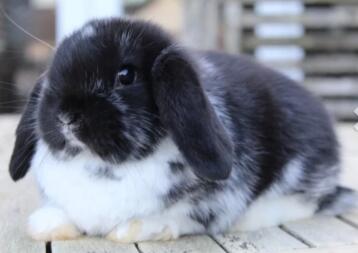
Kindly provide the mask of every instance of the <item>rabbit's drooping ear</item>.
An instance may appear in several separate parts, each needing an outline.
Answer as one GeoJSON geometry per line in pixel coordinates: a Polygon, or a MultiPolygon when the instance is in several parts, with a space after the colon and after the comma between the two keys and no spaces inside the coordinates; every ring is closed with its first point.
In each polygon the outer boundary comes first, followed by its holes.
{"type": "Polygon", "coordinates": [[[9,170],[11,178],[15,181],[19,180],[25,176],[30,166],[31,161],[35,150],[35,145],[38,138],[36,132],[36,114],[38,101],[41,88],[41,80],[39,80],[32,91],[28,102],[21,118],[18,126],[16,132],[16,136],[15,147],[14,147],[10,162],[9,170]]]}
{"type": "Polygon", "coordinates": [[[232,143],[202,88],[199,77],[195,69],[188,56],[179,49],[173,47],[169,47],[162,52],[156,59],[152,70],[154,99],[159,109],[160,118],[163,124],[168,130],[171,136],[186,160],[198,177],[208,180],[215,180],[226,179],[230,174],[233,161],[233,150],[232,143]]]}

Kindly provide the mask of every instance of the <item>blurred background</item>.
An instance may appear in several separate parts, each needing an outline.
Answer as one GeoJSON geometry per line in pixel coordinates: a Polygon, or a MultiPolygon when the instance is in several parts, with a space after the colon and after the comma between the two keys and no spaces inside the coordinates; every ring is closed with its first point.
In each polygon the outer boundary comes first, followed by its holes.
{"type": "Polygon", "coordinates": [[[149,20],[162,26],[180,41],[189,46],[202,49],[215,49],[233,53],[249,54],[266,64],[297,80],[322,99],[333,116],[340,121],[352,121],[358,119],[353,110],[358,107],[358,0],[150,0],[0,0],[2,11],[0,15],[0,113],[8,113],[19,112],[37,78],[46,68],[54,51],[44,43],[54,46],[65,36],[88,20],[95,17],[124,16],[149,20]],[[28,35],[24,30],[46,42],[42,43],[28,35]]]}

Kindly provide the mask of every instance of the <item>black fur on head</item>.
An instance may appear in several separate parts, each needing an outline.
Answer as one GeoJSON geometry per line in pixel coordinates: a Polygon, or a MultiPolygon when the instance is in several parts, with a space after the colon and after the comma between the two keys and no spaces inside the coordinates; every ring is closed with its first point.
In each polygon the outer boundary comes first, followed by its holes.
{"type": "Polygon", "coordinates": [[[61,120],[70,121],[70,128],[75,138],[86,145],[93,153],[110,162],[120,162],[129,158],[138,159],[150,152],[164,132],[158,118],[154,102],[150,92],[150,73],[151,67],[157,55],[172,42],[161,30],[154,26],[139,22],[131,22],[117,19],[104,21],[95,21],[86,25],[82,30],[65,39],[58,49],[49,71],[48,78],[48,88],[44,90],[43,98],[40,104],[39,120],[42,137],[54,150],[64,150],[75,153],[79,147],[71,147],[71,142],[67,140],[61,131],[62,125],[61,120]],[[128,69],[134,76],[134,80],[129,84],[122,84],[118,78],[122,69],[128,69]]]}
{"type": "Polygon", "coordinates": [[[162,138],[169,133],[197,175],[210,180],[228,178],[232,163],[232,152],[231,143],[217,118],[202,89],[198,75],[188,56],[173,47],[170,37],[160,29],[148,23],[127,21],[119,19],[104,20],[92,21],[63,41],[59,47],[44,80],[39,83],[34,93],[37,99],[29,104],[18,128],[16,144],[10,166],[11,175],[15,181],[24,176],[29,166],[29,162],[34,152],[35,144],[39,138],[46,142],[53,154],[65,154],[66,159],[70,159],[85,148],[109,163],[119,163],[129,159],[140,159],[151,153],[162,138]],[[24,138],[30,134],[35,137],[27,143],[24,138]],[[25,125],[30,119],[34,119],[30,127],[25,125]],[[22,160],[28,161],[21,165],[22,160]]]}

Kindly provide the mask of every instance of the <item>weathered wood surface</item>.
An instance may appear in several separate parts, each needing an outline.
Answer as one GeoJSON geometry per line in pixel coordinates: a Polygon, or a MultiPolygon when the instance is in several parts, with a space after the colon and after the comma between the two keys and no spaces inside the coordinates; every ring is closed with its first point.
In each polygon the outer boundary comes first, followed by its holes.
{"type": "Polygon", "coordinates": [[[5,253],[25,252],[28,253],[45,253],[45,244],[43,243],[35,242],[28,238],[25,231],[25,226],[27,217],[37,204],[37,195],[32,193],[35,191],[28,191],[33,188],[33,181],[26,179],[26,181],[20,183],[15,187],[11,184],[7,183],[9,180],[0,180],[0,188],[2,189],[0,197],[0,252],[5,253]],[[9,187],[8,188],[4,190],[5,187],[9,187]]]}
{"type": "Polygon", "coordinates": [[[303,61],[275,60],[262,60],[265,65],[277,68],[292,67],[300,68],[304,70],[308,74],[318,74],[322,75],[329,74],[337,74],[358,73],[358,60],[356,56],[349,54],[330,54],[326,55],[314,56],[304,59],[303,61]]]}
{"type": "Polygon", "coordinates": [[[358,211],[356,212],[351,212],[341,216],[341,219],[355,227],[358,228],[358,211]]]}
{"type": "Polygon", "coordinates": [[[358,97],[358,78],[351,78],[345,77],[347,78],[307,78],[304,82],[305,87],[315,94],[324,97],[358,97]]]}
{"type": "Polygon", "coordinates": [[[241,51],[242,35],[241,23],[242,5],[241,1],[233,0],[228,0],[223,7],[223,24],[224,28],[223,41],[223,46],[226,51],[230,53],[235,53],[241,51]]]}
{"type": "Polygon", "coordinates": [[[335,247],[331,247],[313,248],[298,250],[289,251],[285,251],[277,252],[278,253],[357,253],[358,248],[355,244],[354,246],[349,246],[335,247]]]}
{"type": "Polygon", "coordinates": [[[307,248],[309,247],[279,228],[268,228],[257,231],[249,232],[231,233],[223,235],[216,236],[215,239],[226,249],[230,252],[266,252],[268,251],[273,252],[289,250],[307,248]]]}
{"type": "Polygon", "coordinates": [[[336,100],[334,99],[325,101],[325,106],[329,112],[333,115],[338,119],[351,119],[355,117],[354,111],[356,107],[357,108],[358,105],[357,101],[357,97],[353,99],[336,100]]]}
{"type": "Polygon", "coordinates": [[[184,39],[184,43],[192,47],[203,49],[215,49],[218,43],[219,18],[219,14],[217,6],[219,1],[213,0],[185,0],[184,3],[185,8],[184,27],[185,32],[187,35],[184,39]]]}
{"type": "Polygon", "coordinates": [[[225,251],[214,241],[208,236],[193,236],[191,237],[185,237],[175,241],[163,242],[144,242],[138,244],[140,250],[144,253],[181,253],[186,252],[195,253],[199,253],[203,252],[208,253],[225,253],[225,251]]]}
{"type": "Polygon", "coordinates": [[[309,28],[327,28],[350,27],[356,27],[358,24],[358,10],[357,6],[346,6],[344,7],[337,7],[330,10],[318,12],[308,12],[302,15],[274,15],[260,16],[250,13],[246,13],[242,18],[242,25],[245,27],[252,27],[258,24],[263,23],[296,23],[301,24],[309,28]]]}
{"type": "Polygon", "coordinates": [[[313,247],[321,247],[340,246],[354,244],[358,244],[358,230],[354,227],[334,217],[328,217],[322,216],[320,217],[315,217],[315,219],[311,219],[303,221],[295,222],[291,222],[283,225],[286,230],[290,232],[294,235],[303,240],[313,247]]]}
{"type": "Polygon", "coordinates": [[[26,221],[29,214],[38,204],[38,195],[32,177],[30,176],[16,184],[11,181],[7,172],[7,168],[13,143],[13,137],[18,117],[7,117],[4,121],[4,117],[0,117],[0,253],[15,253],[19,252],[34,253],[45,253],[45,244],[32,241],[26,234],[26,221]]]}
{"type": "Polygon", "coordinates": [[[51,243],[52,253],[109,253],[138,253],[138,252],[134,244],[125,245],[113,242],[106,240],[95,238],[86,238],[77,240],[69,241],[57,241],[51,243]]]}
{"type": "Polygon", "coordinates": [[[352,54],[329,54],[331,55],[312,56],[304,60],[302,68],[307,72],[305,73],[326,74],[333,74],[358,73],[358,60],[356,56],[352,54]]]}
{"type": "MultiPolygon", "coordinates": [[[[53,253],[119,253],[123,252],[134,253],[197,253],[201,252],[216,253],[237,253],[241,252],[250,253],[256,252],[276,253],[358,253],[358,212],[352,212],[338,218],[332,217],[317,217],[310,220],[286,223],[282,227],[268,228],[251,232],[230,233],[213,237],[205,236],[188,236],[175,241],[163,242],[145,242],[127,245],[119,244],[96,238],[83,238],[72,241],[60,241],[52,242],[47,249],[51,249],[53,253]]],[[[39,205],[38,196],[32,176],[28,177],[16,184],[11,181],[8,175],[7,168],[13,142],[13,134],[18,118],[17,116],[0,116],[0,244],[0,253],[46,253],[45,243],[31,241],[26,234],[26,219],[35,207],[39,205]]],[[[358,151],[358,132],[354,131],[352,124],[341,124],[338,128],[339,138],[343,141],[342,149],[345,172],[342,177],[344,185],[358,189],[357,157],[358,151]]]]}
{"type": "Polygon", "coordinates": [[[296,45],[301,47],[305,49],[311,50],[319,48],[321,50],[358,50],[358,34],[344,34],[344,41],[341,36],[337,36],[336,34],[322,33],[318,34],[307,34],[303,37],[291,38],[284,37],[274,38],[260,38],[249,34],[242,37],[242,48],[248,50],[252,50],[259,46],[268,45],[273,45],[277,46],[282,45],[296,45]]]}
{"type": "MultiPolygon", "coordinates": [[[[344,4],[356,4],[356,0],[303,0],[301,1],[307,4],[323,4],[321,3],[328,4],[326,3],[331,4],[341,3],[344,4]]],[[[262,2],[266,1],[267,2],[274,2],[277,0],[239,0],[242,2],[246,4],[251,4],[256,3],[261,1],[262,2]]],[[[283,0],[284,2],[288,2],[292,1],[297,2],[297,0],[283,0]]]]}

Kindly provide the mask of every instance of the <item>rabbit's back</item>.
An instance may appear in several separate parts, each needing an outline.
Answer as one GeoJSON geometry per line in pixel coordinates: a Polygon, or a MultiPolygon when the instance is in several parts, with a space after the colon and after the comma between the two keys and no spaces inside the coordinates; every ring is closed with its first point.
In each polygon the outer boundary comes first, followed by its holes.
{"type": "Polygon", "coordinates": [[[246,180],[250,181],[253,197],[268,189],[275,183],[285,184],[289,191],[309,191],[308,196],[315,198],[334,190],[339,170],[338,144],[330,118],[320,102],[300,85],[273,70],[256,63],[244,56],[235,56],[214,52],[201,52],[197,54],[202,72],[207,73],[202,75],[202,82],[216,110],[221,117],[234,143],[236,163],[235,172],[241,175],[247,166],[246,180]],[[295,173],[286,169],[292,161],[298,161],[301,165],[299,171],[295,173]],[[295,184],[287,186],[283,179],[289,177],[294,178],[295,184]]]}

